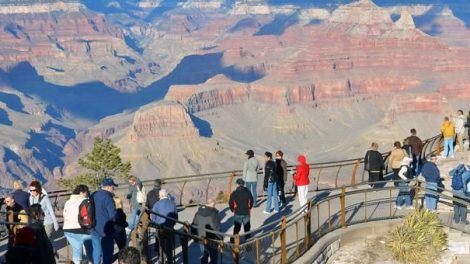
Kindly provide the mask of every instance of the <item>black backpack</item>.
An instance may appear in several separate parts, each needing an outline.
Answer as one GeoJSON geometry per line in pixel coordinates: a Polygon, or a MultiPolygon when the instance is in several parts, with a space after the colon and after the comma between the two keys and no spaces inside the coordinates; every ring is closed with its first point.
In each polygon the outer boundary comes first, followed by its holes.
{"type": "Polygon", "coordinates": [[[83,200],[79,206],[78,221],[82,229],[92,229],[95,225],[95,207],[93,195],[90,195],[90,197],[83,200]]]}
{"type": "Polygon", "coordinates": [[[401,168],[406,167],[407,169],[405,173],[406,174],[404,174],[407,179],[413,179],[412,171],[410,167],[411,166],[405,165],[401,165],[400,169],[401,171],[401,168]]]}

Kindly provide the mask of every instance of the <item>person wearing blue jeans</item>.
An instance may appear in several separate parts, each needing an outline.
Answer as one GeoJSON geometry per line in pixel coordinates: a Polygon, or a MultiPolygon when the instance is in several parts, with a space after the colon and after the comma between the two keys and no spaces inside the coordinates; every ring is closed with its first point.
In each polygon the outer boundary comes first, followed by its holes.
{"type": "MultiPolygon", "coordinates": [[[[457,199],[462,200],[466,202],[470,202],[468,195],[470,194],[466,184],[470,179],[470,171],[467,166],[463,164],[459,164],[453,169],[449,172],[449,176],[452,177],[452,185],[451,185],[453,193],[453,197],[457,199]]],[[[454,222],[457,224],[468,224],[467,217],[467,205],[464,204],[457,201],[453,201],[454,215],[454,222]]]]}
{"type": "Polygon", "coordinates": [[[399,193],[396,200],[396,205],[397,209],[402,209],[403,206],[407,206],[406,207],[411,209],[412,202],[409,185],[407,181],[411,178],[413,174],[412,169],[410,166],[411,162],[412,162],[412,158],[406,157],[404,157],[401,162],[401,166],[398,175],[401,181],[399,183],[398,181],[399,193]]]}
{"type": "Polygon", "coordinates": [[[426,195],[425,193],[426,208],[430,210],[437,210],[438,195],[436,194],[438,189],[438,184],[440,180],[440,171],[435,163],[437,159],[436,155],[434,154],[430,156],[430,160],[423,165],[421,173],[425,179],[426,183],[426,195]]]}
{"type": "Polygon", "coordinates": [[[137,200],[137,193],[142,190],[143,186],[142,182],[136,177],[134,176],[130,176],[128,181],[129,185],[127,197],[131,205],[131,212],[128,223],[128,227],[127,232],[132,231],[138,224],[138,217],[140,214],[142,208],[142,204],[137,200]]]}
{"type": "MultiPolygon", "coordinates": [[[[265,175],[264,176],[264,186],[263,184],[264,189],[267,193],[267,206],[264,212],[268,214],[271,213],[271,203],[274,198],[274,202],[275,212],[279,212],[279,198],[277,184],[279,175],[276,171],[276,167],[277,167],[275,163],[272,159],[272,153],[268,152],[265,152],[265,159],[266,161],[264,171],[265,175]]],[[[282,172],[282,167],[281,170],[282,172]]]]}
{"type": "Polygon", "coordinates": [[[271,212],[271,204],[273,200],[274,206],[274,212],[279,212],[279,200],[277,184],[276,182],[269,182],[267,188],[267,199],[266,208],[265,212],[271,212]]]}
{"type": "Polygon", "coordinates": [[[441,132],[444,138],[444,158],[445,158],[449,157],[454,158],[453,148],[453,144],[455,137],[455,128],[453,124],[448,117],[444,117],[444,122],[441,127],[441,132]]]}
{"type": "Polygon", "coordinates": [[[247,181],[246,180],[245,185],[251,193],[254,200],[253,208],[257,206],[256,200],[257,196],[257,182],[251,182],[247,181]]]}
{"type": "Polygon", "coordinates": [[[114,231],[114,224],[116,217],[116,207],[113,198],[114,187],[117,187],[112,178],[105,178],[101,184],[101,189],[95,192],[92,196],[94,200],[95,208],[95,225],[91,232],[93,251],[93,263],[111,264],[113,261],[114,241],[113,237],[114,231]],[[103,261],[100,262],[101,256],[103,261]]]}
{"type": "Polygon", "coordinates": [[[89,222],[84,222],[79,213],[81,205],[88,201],[88,194],[89,190],[86,185],[78,185],[74,190],[72,194],[65,204],[63,211],[63,228],[64,234],[71,247],[72,255],[72,259],[75,264],[81,263],[83,254],[83,246],[85,246],[87,259],[91,261],[92,252],[90,228],[85,228],[89,222]]]}
{"type": "Polygon", "coordinates": [[[257,190],[258,174],[259,166],[260,166],[258,161],[254,156],[254,151],[252,150],[247,150],[245,154],[247,155],[247,159],[244,163],[242,178],[243,179],[245,183],[245,187],[249,189],[251,193],[254,200],[254,202],[253,206],[256,207],[257,205],[257,190]]]}

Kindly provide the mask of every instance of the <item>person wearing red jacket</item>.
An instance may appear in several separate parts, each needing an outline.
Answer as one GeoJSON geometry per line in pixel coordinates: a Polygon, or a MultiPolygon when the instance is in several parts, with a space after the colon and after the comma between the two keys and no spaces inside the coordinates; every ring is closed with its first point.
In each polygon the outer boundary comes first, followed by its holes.
{"type": "Polygon", "coordinates": [[[298,158],[298,164],[296,168],[296,172],[293,178],[296,186],[297,186],[298,190],[298,194],[300,205],[301,207],[307,203],[307,201],[308,187],[310,182],[309,179],[309,174],[310,170],[309,166],[306,161],[306,157],[303,155],[299,155],[298,158]]]}

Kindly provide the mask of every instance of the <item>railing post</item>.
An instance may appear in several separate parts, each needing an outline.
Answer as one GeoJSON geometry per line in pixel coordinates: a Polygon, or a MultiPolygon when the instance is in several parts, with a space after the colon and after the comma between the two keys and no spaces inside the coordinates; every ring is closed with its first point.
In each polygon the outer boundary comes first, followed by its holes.
{"type": "Polygon", "coordinates": [[[305,229],[304,244],[306,249],[310,246],[311,240],[311,209],[312,205],[310,199],[307,204],[307,210],[304,214],[304,219],[305,229]]]}
{"type": "Polygon", "coordinates": [[[234,242],[232,251],[233,261],[234,264],[238,264],[239,260],[239,254],[240,248],[239,250],[240,242],[240,237],[237,233],[235,236],[234,234],[234,242]]]}
{"type": "Polygon", "coordinates": [[[415,205],[415,209],[418,210],[419,208],[418,200],[419,198],[419,192],[420,186],[419,188],[420,183],[417,179],[414,187],[415,189],[414,197],[415,205]]]}
{"type": "Polygon", "coordinates": [[[184,264],[188,264],[189,262],[189,254],[188,239],[188,235],[190,232],[190,224],[187,222],[185,222],[183,227],[184,233],[181,237],[182,254],[183,262],[184,264]]]}
{"type": "Polygon", "coordinates": [[[280,240],[281,238],[281,264],[286,264],[287,262],[287,258],[286,239],[286,217],[284,216],[282,216],[281,225],[280,240]]]}
{"type": "Polygon", "coordinates": [[[351,179],[351,186],[354,187],[355,187],[356,183],[356,178],[357,168],[358,168],[360,164],[360,160],[357,160],[353,168],[351,179]]]}
{"type": "Polygon", "coordinates": [[[231,193],[232,188],[232,184],[235,176],[235,172],[232,172],[229,178],[229,181],[227,187],[227,194],[225,198],[225,201],[226,203],[229,202],[229,198],[231,193]]]}
{"type": "Polygon", "coordinates": [[[345,202],[345,187],[343,186],[341,190],[340,202],[341,204],[341,224],[342,228],[346,228],[346,219],[345,202]]]}

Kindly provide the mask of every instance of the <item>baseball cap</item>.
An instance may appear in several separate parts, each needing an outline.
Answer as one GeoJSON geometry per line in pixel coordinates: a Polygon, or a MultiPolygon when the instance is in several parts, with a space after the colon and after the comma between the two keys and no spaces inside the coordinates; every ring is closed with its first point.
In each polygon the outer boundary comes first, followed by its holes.
{"type": "Polygon", "coordinates": [[[112,178],[106,178],[102,180],[101,186],[105,187],[103,186],[111,186],[118,187],[118,183],[117,185],[112,178]]]}

